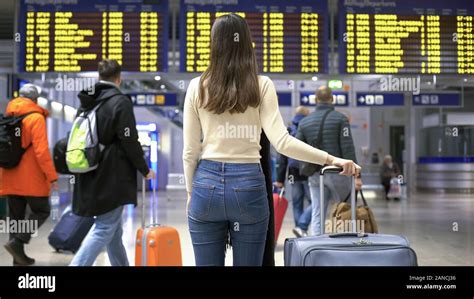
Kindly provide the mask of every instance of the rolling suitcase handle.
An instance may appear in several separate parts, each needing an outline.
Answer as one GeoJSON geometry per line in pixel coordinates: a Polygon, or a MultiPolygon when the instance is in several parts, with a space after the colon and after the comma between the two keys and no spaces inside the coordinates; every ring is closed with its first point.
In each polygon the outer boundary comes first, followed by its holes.
{"type": "Polygon", "coordinates": [[[285,187],[282,187],[279,193],[279,198],[282,198],[284,194],[285,190],[285,187]]]}
{"type": "MultiPolygon", "coordinates": [[[[152,180],[152,188],[153,196],[151,205],[152,215],[152,221],[151,225],[156,225],[157,223],[157,216],[156,205],[157,207],[156,200],[156,188],[155,184],[156,184],[154,180],[152,180]]],[[[146,179],[147,178],[143,177],[142,182],[142,210],[141,223],[141,227],[144,229],[146,225],[145,217],[146,211],[145,207],[146,189],[146,179]]]]}
{"type": "Polygon", "coordinates": [[[149,228],[154,226],[158,226],[155,206],[156,200],[156,190],[155,183],[152,179],[152,186],[153,196],[151,204],[152,216],[152,223],[148,226],[146,226],[145,214],[146,214],[145,204],[146,194],[146,183],[147,179],[143,176],[142,183],[142,205],[141,226],[143,231],[142,236],[140,243],[142,244],[141,251],[141,266],[147,265],[148,252],[147,251],[147,237],[149,228]]]}
{"type": "MultiPolygon", "coordinates": [[[[279,197],[279,198],[283,197],[283,196],[285,192],[285,188],[284,186],[280,188],[280,192],[278,193],[279,197]]],[[[272,185],[272,186],[273,193],[277,193],[275,191],[275,189],[279,189],[274,185],[272,185]]]]}
{"type": "MultiPolygon", "coordinates": [[[[338,173],[344,170],[340,167],[334,166],[324,166],[320,171],[320,227],[321,227],[320,231],[321,235],[325,233],[325,226],[324,222],[325,216],[323,212],[325,203],[324,198],[324,175],[327,173],[338,173]]],[[[355,181],[355,177],[351,175],[351,209],[352,229],[352,233],[356,233],[357,228],[356,223],[356,212],[355,181]]]]}
{"type": "Polygon", "coordinates": [[[365,233],[350,232],[346,232],[348,233],[340,233],[330,234],[329,237],[332,238],[336,238],[351,237],[355,237],[359,238],[366,237],[369,235],[365,233]]]}

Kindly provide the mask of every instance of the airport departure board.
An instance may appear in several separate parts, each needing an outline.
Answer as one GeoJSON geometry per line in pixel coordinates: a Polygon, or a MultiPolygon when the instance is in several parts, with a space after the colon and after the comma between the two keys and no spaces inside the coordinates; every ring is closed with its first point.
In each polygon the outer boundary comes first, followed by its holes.
{"type": "Polygon", "coordinates": [[[416,74],[474,74],[474,0],[419,0],[339,0],[339,67],[340,73],[377,74],[397,73],[416,74]]]}
{"type": "Polygon", "coordinates": [[[150,72],[167,71],[168,62],[167,57],[168,31],[168,0],[106,0],[102,1],[90,0],[21,0],[18,19],[18,30],[21,40],[17,63],[19,72],[73,72],[96,71],[98,62],[103,59],[115,59],[121,63],[123,71],[134,72],[150,72]]]}
{"type": "Polygon", "coordinates": [[[328,36],[328,13],[327,0],[204,0],[181,0],[180,13],[180,72],[204,72],[209,64],[210,49],[211,27],[215,19],[221,15],[231,13],[236,13],[245,18],[250,27],[260,73],[327,73],[328,52],[327,48],[328,36]]]}

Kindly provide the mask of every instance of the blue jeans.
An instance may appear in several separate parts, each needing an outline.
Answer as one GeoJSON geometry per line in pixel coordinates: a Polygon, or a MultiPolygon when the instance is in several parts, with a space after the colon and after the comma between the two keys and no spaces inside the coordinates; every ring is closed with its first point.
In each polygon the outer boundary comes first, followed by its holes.
{"type": "MultiPolygon", "coordinates": [[[[347,195],[350,190],[350,178],[341,176],[338,174],[326,174],[324,182],[324,209],[323,214],[326,218],[329,202],[331,198],[337,201],[341,201],[345,195],[347,195]]],[[[308,182],[311,195],[312,205],[312,222],[311,227],[312,235],[320,235],[321,225],[320,215],[321,211],[320,204],[320,177],[319,173],[309,176],[308,182]]]]}
{"type": "Polygon", "coordinates": [[[305,231],[308,230],[311,221],[312,215],[312,208],[311,204],[304,209],[304,202],[306,197],[309,201],[311,198],[307,179],[303,181],[294,181],[291,185],[291,191],[293,211],[295,226],[300,228],[305,231]]]}
{"type": "Polygon", "coordinates": [[[226,239],[229,233],[233,250],[233,266],[262,266],[269,218],[269,206],[264,175],[260,163],[225,163],[207,160],[201,160],[194,175],[192,192],[188,210],[188,222],[197,266],[225,266],[226,239]]]}
{"type": "Polygon", "coordinates": [[[71,262],[70,266],[92,266],[97,257],[105,247],[107,251],[110,262],[112,266],[128,266],[129,264],[126,252],[122,242],[122,236],[123,232],[122,227],[122,217],[123,205],[105,214],[96,217],[94,226],[83,241],[80,248],[71,262]]]}

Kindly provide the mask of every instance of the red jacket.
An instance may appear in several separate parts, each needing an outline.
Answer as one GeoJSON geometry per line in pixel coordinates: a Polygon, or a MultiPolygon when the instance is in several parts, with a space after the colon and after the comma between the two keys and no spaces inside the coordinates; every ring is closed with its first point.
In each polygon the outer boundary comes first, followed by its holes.
{"type": "Polygon", "coordinates": [[[49,150],[46,126],[46,119],[48,112],[29,99],[20,97],[13,100],[7,105],[6,115],[22,115],[34,111],[39,112],[27,116],[22,122],[22,147],[27,149],[22,158],[18,166],[12,169],[6,169],[0,168],[0,195],[14,195],[38,197],[44,197],[49,196],[50,192],[51,182],[57,180],[58,178],[49,150]]]}

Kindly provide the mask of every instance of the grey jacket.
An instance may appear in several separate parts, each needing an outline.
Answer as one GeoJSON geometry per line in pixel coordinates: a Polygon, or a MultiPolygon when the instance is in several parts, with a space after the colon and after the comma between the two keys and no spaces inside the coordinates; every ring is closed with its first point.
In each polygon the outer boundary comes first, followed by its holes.
{"type": "Polygon", "coordinates": [[[318,133],[324,114],[328,109],[333,110],[326,119],[324,127],[322,147],[319,149],[326,151],[330,154],[337,157],[352,160],[357,163],[353,139],[349,122],[346,116],[341,113],[334,110],[334,106],[329,104],[318,104],[316,110],[301,120],[295,137],[313,146],[316,141],[318,133]]]}

